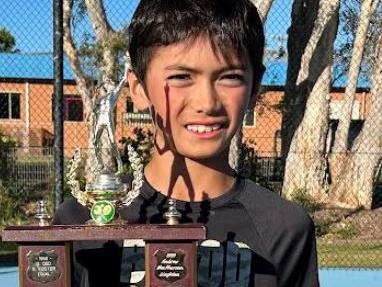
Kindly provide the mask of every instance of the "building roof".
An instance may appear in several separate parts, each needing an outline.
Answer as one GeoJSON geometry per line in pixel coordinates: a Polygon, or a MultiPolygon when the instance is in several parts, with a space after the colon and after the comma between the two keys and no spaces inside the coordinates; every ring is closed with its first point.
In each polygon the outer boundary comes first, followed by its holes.
{"type": "MultiPolygon", "coordinates": [[[[32,54],[12,53],[0,53],[0,79],[22,79],[45,80],[53,80],[53,56],[49,53],[32,54]]],[[[279,86],[281,87],[285,85],[287,72],[287,63],[285,58],[280,59],[274,59],[266,61],[266,70],[262,81],[262,85],[267,86],[279,86]]],[[[64,80],[75,80],[71,69],[66,57],[64,59],[64,80]]],[[[333,83],[333,87],[340,88],[345,88],[347,81],[347,76],[345,75],[340,77],[334,76],[335,80],[333,83]]],[[[360,76],[358,82],[358,88],[366,88],[370,87],[370,80],[364,76],[360,76]]],[[[338,69],[333,69],[335,75],[338,69]]]]}
{"type": "MultiPolygon", "coordinates": [[[[7,53],[0,53],[0,78],[5,79],[28,79],[49,80],[53,79],[53,57],[51,53],[37,54],[7,53]]],[[[64,59],[64,80],[73,80],[74,78],[67,59],[64,59]]]]}

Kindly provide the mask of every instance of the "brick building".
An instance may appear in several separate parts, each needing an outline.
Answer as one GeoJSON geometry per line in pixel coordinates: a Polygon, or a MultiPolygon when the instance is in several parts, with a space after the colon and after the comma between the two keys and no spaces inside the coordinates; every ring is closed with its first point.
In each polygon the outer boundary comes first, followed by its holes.
{"type": "MultiPolygon", "coordinates": [[[[0,132],[16,139],[20,147],[26,150],[36,147],[51,147],[53,143],[53,64],[52,54],[16,54],[0,53],[0,132]]],[[[254,110],[247,113],[244,123],[244,136],[247,143],[253,146],[259,156],[274,157],[280,156],[280,130],[282,117],[279,106],[282,99],[286,73],[286,66],[285,61],[273,61],[268,67],[262,83],[265,91],[254,110]]],[[[65,155],[70,156],[76,147],[83,148],[87,147],[88,138],[82,101],[76,88],[76,84],[68,63],[64,62],[64,139],[65,155]]],[[[135,125],[147,125],[151,122],[147,114],[138,113],[130,101],[125,88],[119,99],[116,109],[116,137],[117,141],[130,132],[135,125]]],[[[362,122],[367,110],[367,89],[360,88],[353,108],[354,134],[362,122]]],[[[333,88],[331,95],[331,120],[335,121],[338,117],[338,112],[344,90],[341,86],[333,88]]]]}

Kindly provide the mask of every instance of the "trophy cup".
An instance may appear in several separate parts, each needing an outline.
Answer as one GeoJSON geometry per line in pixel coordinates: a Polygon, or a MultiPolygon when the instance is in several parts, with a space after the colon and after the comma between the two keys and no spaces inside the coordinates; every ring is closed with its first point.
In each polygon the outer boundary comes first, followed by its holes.
{"type": "Polygon", "coordinates": [[[141,239],[145,241],[145,286],[150,287],[180,286],[185,287],[197,287],[197,281],[196,255],[197,249],[197,241],[206,239],[206,231],[204,226],[200,224],[179,224],[180,213],[176,209],[176,201],[170,199],[168,211],[164,215],[167,224],[130,224],[116,218],[116,210],[122,206],[129,206],[139,194],[143,181],[143,164],[138,154],[132,147],[128,145],[128,155],[133,173],[133,179],[131,185],[122,182],[122,162],[114,138],[113,110],[126,78],[127,67],[124,77],[116,89],[99,100],[95,109],[96,123],[93,143],[97,164],[95,179],[87,184],[84,191],[80,189],[80,184],[78,180],[79,173],[84,169],[83,161],[80,151],[76,150],[69,169],[68,183],[72,190],[72,194],[80,204],[88,207],[92,220],[84,225],[49,225],[49,217],[44,204],[40,202],[40,208],[36,219],[38,223],[34,225],[22,226],[7,226],[2,233],[2,241],[11,241],[19,243],[18,255],[20,287],[71,287],[70,262],[70,250],[71,242],[78,241],[141,239]],[[101,135],[106,129],[111,152],[117,163],[117,169],[104,164],[100,143],[101,135]]]}

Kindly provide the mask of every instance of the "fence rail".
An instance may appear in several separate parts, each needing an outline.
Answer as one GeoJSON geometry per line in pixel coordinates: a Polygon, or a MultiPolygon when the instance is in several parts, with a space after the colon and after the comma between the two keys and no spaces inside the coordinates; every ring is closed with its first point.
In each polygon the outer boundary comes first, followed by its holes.
{"type": "Polygon", "coordinates": [[[53,157],[51,155],[51,148],[31,148],[27,150],[23,148],[9,148],[1,150],[6,155],[2,162],[2,172],[0,177],[0,181],[4,188],[5,187],[13,190],[9,192],[15,192],[23,196],[23,192],[27,192],[42,195],[52,192],[53,185],[54,167],[53,157]]]}

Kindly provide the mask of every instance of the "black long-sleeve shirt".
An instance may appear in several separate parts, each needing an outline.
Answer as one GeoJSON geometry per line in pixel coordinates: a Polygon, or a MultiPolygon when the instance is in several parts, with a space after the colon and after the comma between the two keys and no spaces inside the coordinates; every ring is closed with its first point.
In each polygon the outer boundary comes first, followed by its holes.
{"type": "MultiPolygon", "coordinates": [[[[318,278],[314,226],[310,218],[301,207],[288,201],[248,180],[238,178],[233,188],[223,195],[217,198],[200,202],[187,202],[177,201],[177,208],[182,214],[181,222],[198,222],[206,225],[208,240],[198,243],[198,286],[210,286],[303,287],[319,287],[318,278]]],[[[85,287],[112,286],[144,286],[144,243],[139,240],[126,240],[122,242],[85,241],[73,243],[73,286],[85,287]]],[[[140,195],[131,206],[119,210],[120,217],[131,223],[163,223],[163,214],[168,208],[168,199],[145,182],[140,195]]],[[[69,199],[60,206],[54,217],[54,224],[82,224],[89,220],[89,210],[76,202],[75,199],[69,199]]]]}

